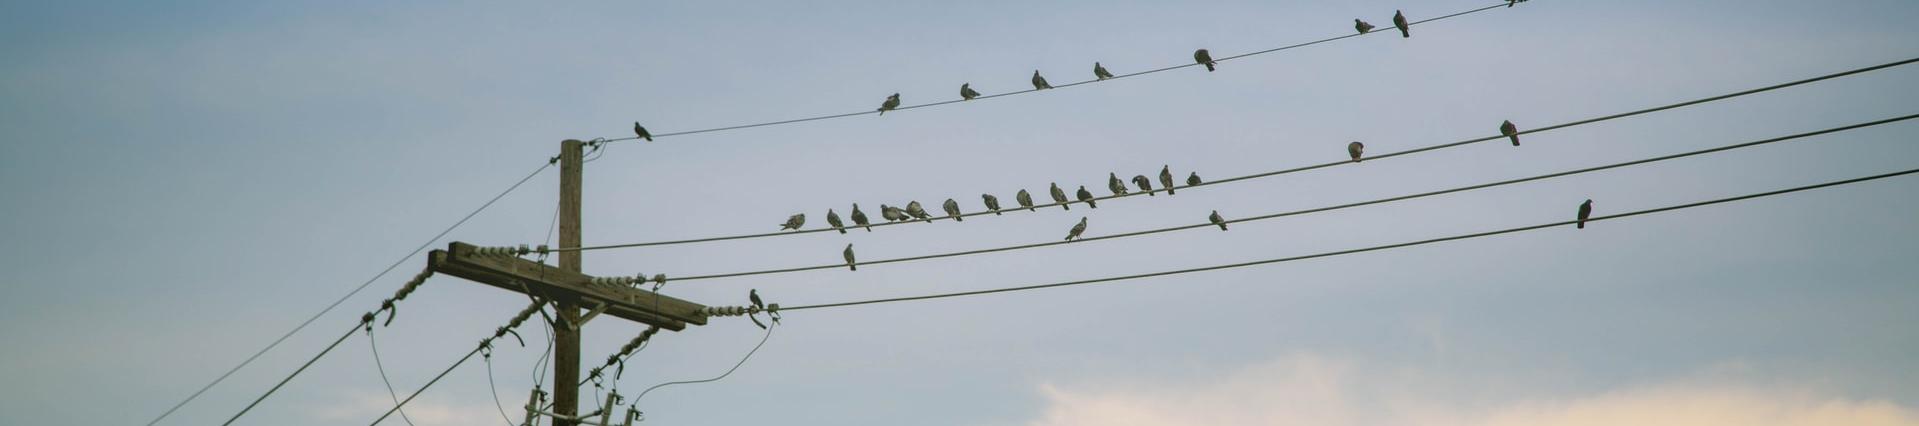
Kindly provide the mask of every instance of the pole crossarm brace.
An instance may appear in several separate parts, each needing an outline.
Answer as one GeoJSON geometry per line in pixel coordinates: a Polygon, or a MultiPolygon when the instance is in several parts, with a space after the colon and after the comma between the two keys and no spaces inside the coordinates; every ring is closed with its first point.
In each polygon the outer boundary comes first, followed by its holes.
{"type": "Polygon", "coordinates": [[[707,321],[707,306],[630,287],[594,284],[595,277],[516,257],[493,254],[481,254],[477,246],[461,242],[452,242],[446,250],[435,250],[429,256],[429,267],[434,271],[516,292],[530,292],[534,295],[555,300],[568,300],[587,306],[596,306],[605,314],[674,331],[684,330],[687,324],[705,325],[707,321]]]}

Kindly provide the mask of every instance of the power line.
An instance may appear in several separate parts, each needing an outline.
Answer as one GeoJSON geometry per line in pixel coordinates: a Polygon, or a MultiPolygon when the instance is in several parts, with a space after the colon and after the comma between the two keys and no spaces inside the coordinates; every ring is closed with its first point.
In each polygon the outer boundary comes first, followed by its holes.
{"type": "MultiPolygon", "coordinates": [[[[862,111],[739,125],[684,131],[652,134],[652,138],[658,138],[744,129],[877,114],[878,110],[862,110],[862,111]]],[[[1366,33],[1354,33],[1215,59],[1214,62],[1222,62],[1252,56],[1276,52],[1377,33],[1382,33],[1387,31],[1378,31],[1366,33]]],[[[1110,78],[1087,80],[1052,86],[1053,89],[1057,89],[1156,73],[1172,70],[1200,66],[1196,61],[1183,64],[1136,72],[1116,75],[1110,78]]],[[[898,107],[893,111],[930,107],[1038,92],[1041,89],[1028,89],[974,97],[972,100],[958,99],[898,107]]],[[[1423,24],[1507,6],[1502,2],[1497,4],[1422,20],[1409,22],[1409,26],[1423,24]]],[[[604,139],[609,142],[636,140],[638,136],[604,139]]]]}
{"type": "Polygon", "coordinates": [[[357,323],[329,345],[271,388],[226,421],[222,425],[229,425],[248,412],[269,396],[274,393],[328,353],[368,322],[357,323]]]}
{"type": "Polygon", "coordinates": [[[636,410],[640,400],[649,393],[654,390],[673,385],[706,383],[721,380],[728,376],[746,363],[766,342],[779,323],[775,321],[772,325],[767,327],[762,339],[732,367],[718,376],[707,379],[668,382],[657,384],[646,389],[636,396],[632,405],[636,410]]]}
{"type": "MultiPolygon", "coordinates": [[[[1491,236],[1535,230],[1574,224],[1578,220],[1568,220],[1528,226],[1409,242],[1289,257],[1159,272],[1035,285],[949,293],[784,307],[778,310],[785,311],[843,307],[873,304],[937,299],[1092,284],[1218,270],[1335,256],[1491,236]]],[[[1908,170],[1765,192],[1712,200],[1589,218],[1587,222],[1601,221],[1757,198],[1919,173],[1919,168],[1908,170]]]]}
{"type": "Polygon", "coordinates": [[[540,310],[546,302],[542,300],[535,300],[534,302],[515,315],[506,325],[498,328],[492,336],[482,339],[478,345],[406,398],[400,401],[369,425],[376,425],[400,409],[409,402],[443,378],[452,371],[475,355],[490,348],[491,342],[511,332],[536,312],[540,310]]]}
{"type": "MultiPolygon", "coordinates": [[[[1228,224],[1323,212],[1441,195],[1574,175],[1756,146],[1861,128],[1881,125],[1919,118],[1919,113],[1903,116],[1854,124],[1790,135],[1625,162],[1434,191],[1307,209],[1227,220],[1228,224]]],[[[1049,241],[1047,242],[907,257],[859,262],[860,266],[925,260],[1071,244],[1076,241],[1049,241]]],[[[677,277],[674,281],[683,281],[844,268],[845,262],[811,266],[694,276],[677,277]]],[[[1214,227],[1209,221],[1196,224],[1084,238],[1077,241],[1092,241],[1125,238],[1169,232],[1214,227]]]]}
{"type": "MultiPolygon", "coordinates": [[[[367,327],[367,335],[372,354],[376,364],[376,368],[393,402],[397,404],[399,400],[384,369],[382,360],[377,347],[376,339],[372,332],[372,327],[367,327]]],[[[404,422],[410,426],[414,426],[414,424],[402,409],[400,414],[404,422]]]]}
{"type": "Polygon", "coordinates": [[[257,359],[335,308],[422,251],[431,246],[452,231],[460,226],[551,166],[553,162],[549,162],[512,185],[411,251],[356,287],[278,338],[265,347],[259,350],[215,379],[149,422],[146,426],[152,426],[168,416],[257,359]]]}
{"type": "MultiPolygon", "coordinates": [[[[1601,122],[1749,95],[1910,64],[1919,61],[1919,56],[1898,61],[1843,71],[1785,83],[1637,110],[1525,130],[1516,133],[1524,135],[1601,122]]],[[[598,250],[673,245],[830,232],[837,229],[828,227],[802,230],[687,239],[557,248],[551,251],[598,250]]],[[[1184,189],[1222,184],[1351,164],[1351,161],[1344,160],[1215,180],[1197,185],[1176,186],[1170,189],[1184,189]]],[[[1432,151],[1506,138],[1502,134],[1369,156],[1363,159],[1370,161],[1432,151]]],[[[1165,191],[1169,188],[1157,188],[1151,191],[1131,192],[1127,194],[1095,197],[1093,201],[1099,201],[1165,191]]],[[[874,223],[868,227],[892,226],[918,222],[910,221],[874,223]]],[[[992,214],[996,211],[984,210],[961,214],[960,217],[971,217],[992,214]]],[[[1031,209],[1039,209],[1080,202],[1070,201],[1066,203],[1037,204],[1031,209]]],[[[1002,208],[998,213],[1017,212],[1026,208],[1002,208]]],[[[857,225],[846,229],[863,228],[857,225]]]]}

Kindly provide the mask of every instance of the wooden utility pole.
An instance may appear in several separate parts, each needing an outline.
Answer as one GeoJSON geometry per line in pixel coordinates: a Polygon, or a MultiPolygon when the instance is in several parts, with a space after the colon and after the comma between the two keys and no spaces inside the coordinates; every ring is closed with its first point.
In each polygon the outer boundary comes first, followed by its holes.
{"type": "MultiPolygon", "coordinates": [[[[561,326],[555,329],[555,347],[553,380],[554,412],[563,416],[578,415],[578,395],[580,375],[580,316],[577,298],[562,298],[557,300],[556,308],[561,326]]],[[[583,141],[569,139],[561,142],[559,204],[559,247],[581,247],[581,226],[583,154],[583,141]]],[[[559,252],[559,267],[563,270],[578,273],[582,271],[581,252],[576,250],[559,252]]],[[[555,426],[575,426],[574,422],[562,419],[554,421],[555,426]]]]}

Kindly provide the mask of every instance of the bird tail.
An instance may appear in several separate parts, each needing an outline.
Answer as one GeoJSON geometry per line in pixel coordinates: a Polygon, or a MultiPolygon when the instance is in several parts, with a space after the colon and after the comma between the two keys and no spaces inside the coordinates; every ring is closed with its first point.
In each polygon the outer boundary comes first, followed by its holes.
{"type": "Polygon", "coordinates": [[[1069,234],[1065,239],[1064,237],[1064,241],[1071,241],[1073,238],[1073,236],[1069,234]]]}
{"type": "Polygon", "coordinates": [[[1000,215],[1002,214],[999,210],[995,209],[994,214],[996,215],[1000,215]]]}
{"type": "Polygon", "coordinates": [[[1167,193],[1168,191],[1169,196],[1175,194],[1173,187],[1169,186],[1166,189],[1167,193]]]}
{"type": "Polygon", "coordinates": [[[1209,72],[1212,72],[1216,70],[1215,65],[1216,64],[1212,62],[1208,62],[1205,64],[1209,72]]]}
{"type": "Polygon", "coordinates": [[[849,263],[848,265],[850,270],[855,271],[857,271],[857,267],[855,263],[849,263]]]}
{"type": "Polygon", "coordinates": [[[842,227],[837,229],[841,234],[845,234],[848,232],[842,227]]]}
{"type": "Polygon", "coordinates": [[[871,232],[871,229],[870,224],[869,226],[865,226],[865,229],[869,232],[871,232]]]}
{"type": "Polygon", "coordinates": [[[1585,220],[1584,222],[1583,220],[1578,222],[1576,226],[1578,230],[1579,229],[1583,229],[1585,224],[1585,220]]]}
{"type": "Polygon", "coordinates": [[[1097,208],[1096,202],[1093,200],[1091,200],[1090,199],[1086,201],[1088,205],[1092,208],[1097,208]]]}
{"type": "Polygon", "coordinates": [[[956,215],[952,218],[956,221],[958,221],[963,222],[963,218],[959,216],[956,215]]]}
{"type": "Polygon", "coordinates": [[[1517,135],[1514,135],[1509,137],[1513,146],[1520,146],[1520,144],[1519,139],[1517,135]]]}
{"type": "Polygon", "coordinates": [[[1409,32],[1407,29],[1401,28],[1400,30],[1402,33],[1402,37],[1404,38],[1408,38],[1410,37],[1409,32]]]}
{"type": "Polygon", "coordinates": [[[1063,202],[1059,205],[1065,210],[1070,210],[1069,203],[1067,202],[1063,202]]]}

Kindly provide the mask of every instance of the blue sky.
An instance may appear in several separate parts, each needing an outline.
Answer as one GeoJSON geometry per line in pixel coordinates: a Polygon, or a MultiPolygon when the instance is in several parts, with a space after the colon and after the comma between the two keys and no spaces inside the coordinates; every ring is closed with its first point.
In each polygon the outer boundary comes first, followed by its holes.
{"type": "MultiPolygon", "coordinates": [[[[1343,34],[1356,16],[1386,27],[1395,8],[1416,20],[1490,3],[1440,0],[1417,2],[926,2],[756,3],[6,2],[0,10],[0,236],[7,297],[0,300],[1,424],[75,415],[111,424],[144,423],[554,155],[560,139],[625,136],[635,119],[659,133],[872,108],[895,91],[910,105],[952,98],[963,81],[988,94],[1021,89],[1036,68],[1057,84],[1087,78],[1094,60],[1119,74],[1186,62],[1196,47],[1224,56],[1343,34]]],[[[1599,224],[1392,251],[1090,287],[793,313],[751,362],[723,382],[661,389],[641,403],[653,423],[1041,425],[1090,424],[1568,424],[1664,421],[1699,424],[1918,424],[1919,283],[1916,179],[1909,177],[1599,224]]],[[[1908,1],[1539,1],[1416,27],[1412,38],[1370,36],[1223,63],[1216,73],[1187,69],[1044,93],[869,116],[612,145],[584,177],[587,245],[770,231],[796,211],[819,223],[826,209],[958,199],[973,210],[979,194],[1103,184],[1106,173],[1151,174],[1161,165],[1220,178],[1340,159],[1352,139],[1382,152],[1490,135],[1502,119],[1526,128],[1713,95],[1916,56],[1918,5],[1908,1]]],[[[1919,70],[1909,66],[1636,118],[1529,135],[1523,148],[1493,143],[1104,205],[881,230],[599,252],[585,256],[587,273],[693,275],[835,262],[847,242],[871,259],[1046,241],[1088,216],[1088,236],[1193,223],[1215,209],[1230,217],[1322,206],[1604,164],[1910,114],[1919,70]]],[[[748,288],[790,305],[1022,285],[1278,257],[1559,220],[1590,197],[1604,214],[1915,168],[1914,123],[1900,123],[1714,155],[1415,201],[1150,237],[911,263],[669,285],[669,294],[713,305],[743,303],[748,288]]],[[[394,326],[376,329],[387,370],[403,392],[424,382],[526,303],[523,296],[439,276],[406,301],[394,326]]],[[[360,334],[249,415],[242,424],[352,424],[376,417],[387,397],[360,334]]],[[[220,422],[323,346],[425,264],[417,257],[163,423],[220,422]]],[[[761,335],[748,321],[721,320],[687,332],[662,334],[629,364],[620,389],[712,376],[732,365],[761,335]]],[[[449,236],[454,240],[503,246],[546,239],[558,176],[547,172],[449,236]]],[[[409,410],[420,425],[497,423],[483,363],[457,369],[409,410]]],[[[541,348],[507,345],[493,356],[494,380],[507,408],[521,404],[541,348]]],[[[641,327],[602,319],[586,330],[584,360],[602,359],[641,327]]]]}

